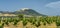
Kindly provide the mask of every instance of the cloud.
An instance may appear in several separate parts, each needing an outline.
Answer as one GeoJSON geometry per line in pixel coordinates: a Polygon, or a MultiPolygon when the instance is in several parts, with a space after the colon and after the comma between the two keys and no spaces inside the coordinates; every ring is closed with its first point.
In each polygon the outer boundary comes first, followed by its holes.
{"type": "Polygon", "coordinates": [[[52,2],[45,5],[45,7],[54,8],[60,8],[60,1],[56,1],[58,2],[52,2]]]}
{"type": "Polygon", "coordinates": [[[47,11],[46,10],[47,14],[54,15],[60,15],[60,1],[55,1],[57,2],[51,2],[45,5],[45,8],[47,11]]]}

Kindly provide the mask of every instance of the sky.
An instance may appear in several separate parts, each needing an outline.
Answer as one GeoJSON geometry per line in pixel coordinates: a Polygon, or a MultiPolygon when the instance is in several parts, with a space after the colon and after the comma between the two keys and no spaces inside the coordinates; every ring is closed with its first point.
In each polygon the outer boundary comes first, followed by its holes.
{"type": "Polygon", "coordinates": [[[20,10],[22,8],[29,8],[34,10],[38,12],[39,13],[46,15],[53,16],[60,15],[60,0],[0,0],[0,11],[9,11],[14,12],[12,11],[20,10]]]}

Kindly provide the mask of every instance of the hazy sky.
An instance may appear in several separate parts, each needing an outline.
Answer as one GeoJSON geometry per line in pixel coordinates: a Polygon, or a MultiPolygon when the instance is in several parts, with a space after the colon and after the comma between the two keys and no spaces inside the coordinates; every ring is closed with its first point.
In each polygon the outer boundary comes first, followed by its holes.
{"type": "Polygon", "coordinates": [[[14,11],[18,10],[22,8],[29,8],[33,9],[38,12],[46,15],[60,15],[60,0],[0,0],[0,11],[14,11]]]}

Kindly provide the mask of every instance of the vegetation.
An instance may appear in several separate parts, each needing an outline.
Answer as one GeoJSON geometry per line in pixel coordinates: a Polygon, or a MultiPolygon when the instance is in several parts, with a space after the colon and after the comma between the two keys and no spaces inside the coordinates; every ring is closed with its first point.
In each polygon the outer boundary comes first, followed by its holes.
{"type": "Polygon", "coordinates": [[[28,22],[33,23],[31,24],[37,27],[39,27],[41,24],[42,21],[43,25],[50,24],[54,22],[55,22],[57,26],[60,26],[60,16],[52,16],[40,17],[34,17],[24,18],[23,15],[18,15],[18,18],[13,18],[15,19],[11,18],[7,18],[1,19],[0,17],[0,27],[3,27],[5,25],[3,24],[9,25],[9,23],[13,22],[13,26],[14,24],[16,26],[18,22],[22,21],[24,27],[25,26],[26,26],[28,22]]]}

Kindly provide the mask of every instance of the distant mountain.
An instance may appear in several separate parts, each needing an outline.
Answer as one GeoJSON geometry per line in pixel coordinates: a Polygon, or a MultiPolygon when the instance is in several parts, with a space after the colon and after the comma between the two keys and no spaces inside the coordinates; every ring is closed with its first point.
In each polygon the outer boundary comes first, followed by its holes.
{"type": "Polygon", "coordinates": [[[0,11],[0,13],[4,14],[8,13],[9,14],[17,14],[15,15],[22,14],[27,15],[38,16],[47,16],[42,14],[41,14],[32,9],[27,8],[23,8],[19,10],[14,12],[2,11],[0,11]]]}
{"type": "Polygon", "coordinates": [[[28,15],[39,16],[47,16],[42,14],[41,14],[32,9],[27,8],[23,8],[19,10],[14,12],[14,14],[23,14],[28,15]]]}
{"type": "Polygon", "coordinates": [[[13,12],[4,11],[0,11],[0,13],[4,14],[8,13],[6,14],[12,14],[13,12]]]}

